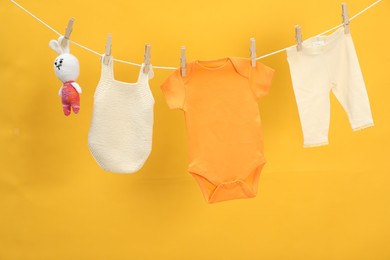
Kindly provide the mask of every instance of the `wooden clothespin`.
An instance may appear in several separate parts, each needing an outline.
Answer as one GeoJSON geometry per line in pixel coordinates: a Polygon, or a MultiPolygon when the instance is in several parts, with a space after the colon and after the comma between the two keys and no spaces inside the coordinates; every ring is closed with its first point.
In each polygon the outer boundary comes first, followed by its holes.
{"type": "Polygon", "coordinates": [[[349,34],[350,33],[350,29],[349,25],[350,23],[348,11],[348,7],[346,3],[342,3],[342,19],[344,28],[344,32],[345,34],[349,34]]]}
{"type": "Polygon", "coordinates": [[[296,47],[298,52],[302,50],[302,36],[301,27],[298,25],[296,25],[295,28],[295,37],[297,45],[296,47]]]}
{"type": "Polygon", "coordinates": [[[111,55],[112,47],[112,35],[110,34],[108,34],[107,39],[105,50],[105,54],[103,59],[103,63],[106,65],[110,64],[109,63],[109,59],[111,55]]]}
{"type": "Polygon", "coordinates": [[[67,26],[66,29],[65,33],[64,38],[61,44],[61,47],[64,48],[66,47],[71,34],[73,29],[73,25],[75,20],[72,16],[69,21],[67,26]]]}
{"type": "Polygon", "coordinates": [[[151,52],[151,46],[150,44],[146,44],[145,46],[144,61],[144,67],[143,71],[146,75],[149,72],[150,68],[151,52]]]}
{"type": "Polygon", "coordinates": [[[185,46],[181,46],[181,55],[180,60],[181,72],[181,76],[184,77],[186,76],[186,65],[187,67],[186,62],[187,64],[186,59],[186,48],[185,46]]]}
{"type": "Polygon", "coordinates": [[[252,67],[256,67],[256,43],[255,38],[250,38],[250,53],[251,63],[252,67]]]}

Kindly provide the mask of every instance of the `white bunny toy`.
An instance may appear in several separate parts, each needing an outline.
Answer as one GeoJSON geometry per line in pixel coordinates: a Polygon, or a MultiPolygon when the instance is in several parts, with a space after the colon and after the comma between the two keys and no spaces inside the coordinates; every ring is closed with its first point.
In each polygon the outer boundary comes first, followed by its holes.
{"type": "Polygon", "coordinates": [[[63,84],[59,91],[58,95],[62,98],[63,111],[66,116],[70,115],[72,109],[75,114],[79,113],[80,105],[80,96],[78,95],[82,93],[81,87],[75,82],[78,77],[80,72],[80,68],[78,60],[74,55],[70,54],[69,45],[69,41],[66,41],[65,47],[62,47],[62,43],[64,40],[64,36],[60,36],[57,42],[56,40],[50,40],[49,46],[59,54],[54,63],[54,70],[57,77],[63,84]]]}

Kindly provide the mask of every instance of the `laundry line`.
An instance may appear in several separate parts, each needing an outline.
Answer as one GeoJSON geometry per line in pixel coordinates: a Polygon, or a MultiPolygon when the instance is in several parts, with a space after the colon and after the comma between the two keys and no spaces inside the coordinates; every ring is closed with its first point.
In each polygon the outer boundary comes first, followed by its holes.
{"type": "MultiPolygon", "coordinates": [[[[57,31],[52,27],[22,6],[14,0],[9,0],[14,4],[39,22],[59,36],[64,36],[57,31]]],[[[353,20],[373,7],[381,2],[383,0],[378,0],[364,9],[348,19],[351,21],[353,20]]],[[[74,41],[69,39],[69,42],[83,49],[101,57],[104,55],[74,41]]],[[[261,56],[256,58],[256,60],[264,59],[264,58],[272,56],[285,51],[290,48],[296,45],[291,45],[291,46],[272,52],[261,56]]],[[[119,59],[113,59],[117,62],[140,67],[143,65],[136,63],[119,59]]],[[[339,28],[343,26],[343,23],[333,27],[319,34],[314,36],[321,36],[339,28]]],[[[177,67],[161,66],[153,66],[154,69],[177,70],[177,67]]]]}

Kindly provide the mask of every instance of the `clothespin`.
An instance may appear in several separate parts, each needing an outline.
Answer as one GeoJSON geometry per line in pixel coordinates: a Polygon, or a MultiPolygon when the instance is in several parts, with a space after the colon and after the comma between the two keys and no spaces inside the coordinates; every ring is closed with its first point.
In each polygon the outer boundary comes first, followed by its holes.
{"type": "Polygon", "coordinates": [[[350,29],[349,26],[350,22],[348,12],[348,7],[346,3],[342,3],[342,19],[344,28],[344,32],[345,34],[349,34],[350,33],[350,29]]]}
{"type": "Polygon", "coordinates": [[[186,76],[186,48],[185,46],[181,46],[181,55],[180,59],[181,71],[181,76],[184,77],[186,76]]]}
{"type": "Polygon", "coordinates": [[[298,25],[296,25],[295,28],[295,37],[297,45],[296,47],[298,52],[302,50],[302,36],[301,27],[298,25]]]}
{"type": "Polygon", "coordinates": [[[61,47],[64,48],[67,46],[67,43],[70,38],[71,32],[72,34],[73,26],[75,20],[72,16],[69,21],[67,26],[66,29],[65,33],[64,38],[61,44],[61,47]]]}
{"type": "Polygon", "coordinates": [[[151,46],[150,44],[146,44],[145,46],[144,61],[144,67],[143,71],[146,75],[149,72],[150,68],[151,52],[151,46]]]}
{"type": "Polygon", "coordinates": [[[110,55],[111,57],[112,45],[112,35],[110,34],[108,34],[107,39],[105,50],[105,54],[103,59],[103,63],[106,65],[108,65],[109,59],[110,55]]]}
{"type": "Polygon", "coordinates": [[[250,51],[251,63],[252,67],[256,67],[256,43],[255,38],[250,38],[250,51]]]}

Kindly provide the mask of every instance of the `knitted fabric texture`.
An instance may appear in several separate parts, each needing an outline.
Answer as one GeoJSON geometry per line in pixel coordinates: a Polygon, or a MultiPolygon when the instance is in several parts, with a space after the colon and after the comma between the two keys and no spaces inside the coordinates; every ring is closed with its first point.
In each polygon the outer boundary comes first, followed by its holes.
{"type": "Polygon", "coordinates": [[[143,166],[151,151],[152,143],[153,117],[154,99],[149,86],[148,80],[153,77],[153,72],[151,68],[148,74],[143,73],[143,65],[142,65],[137,83],[128,83],[115,80],[113,70],[113,58],[111,57],[108,65],[102,63],[102,70],[101,77],[94,95],[94,102],[92,119],[89,131],[88,142],[91,153],[98,164],[105,170],[118,173],[133,173],[139,170],[143,166]]]}

